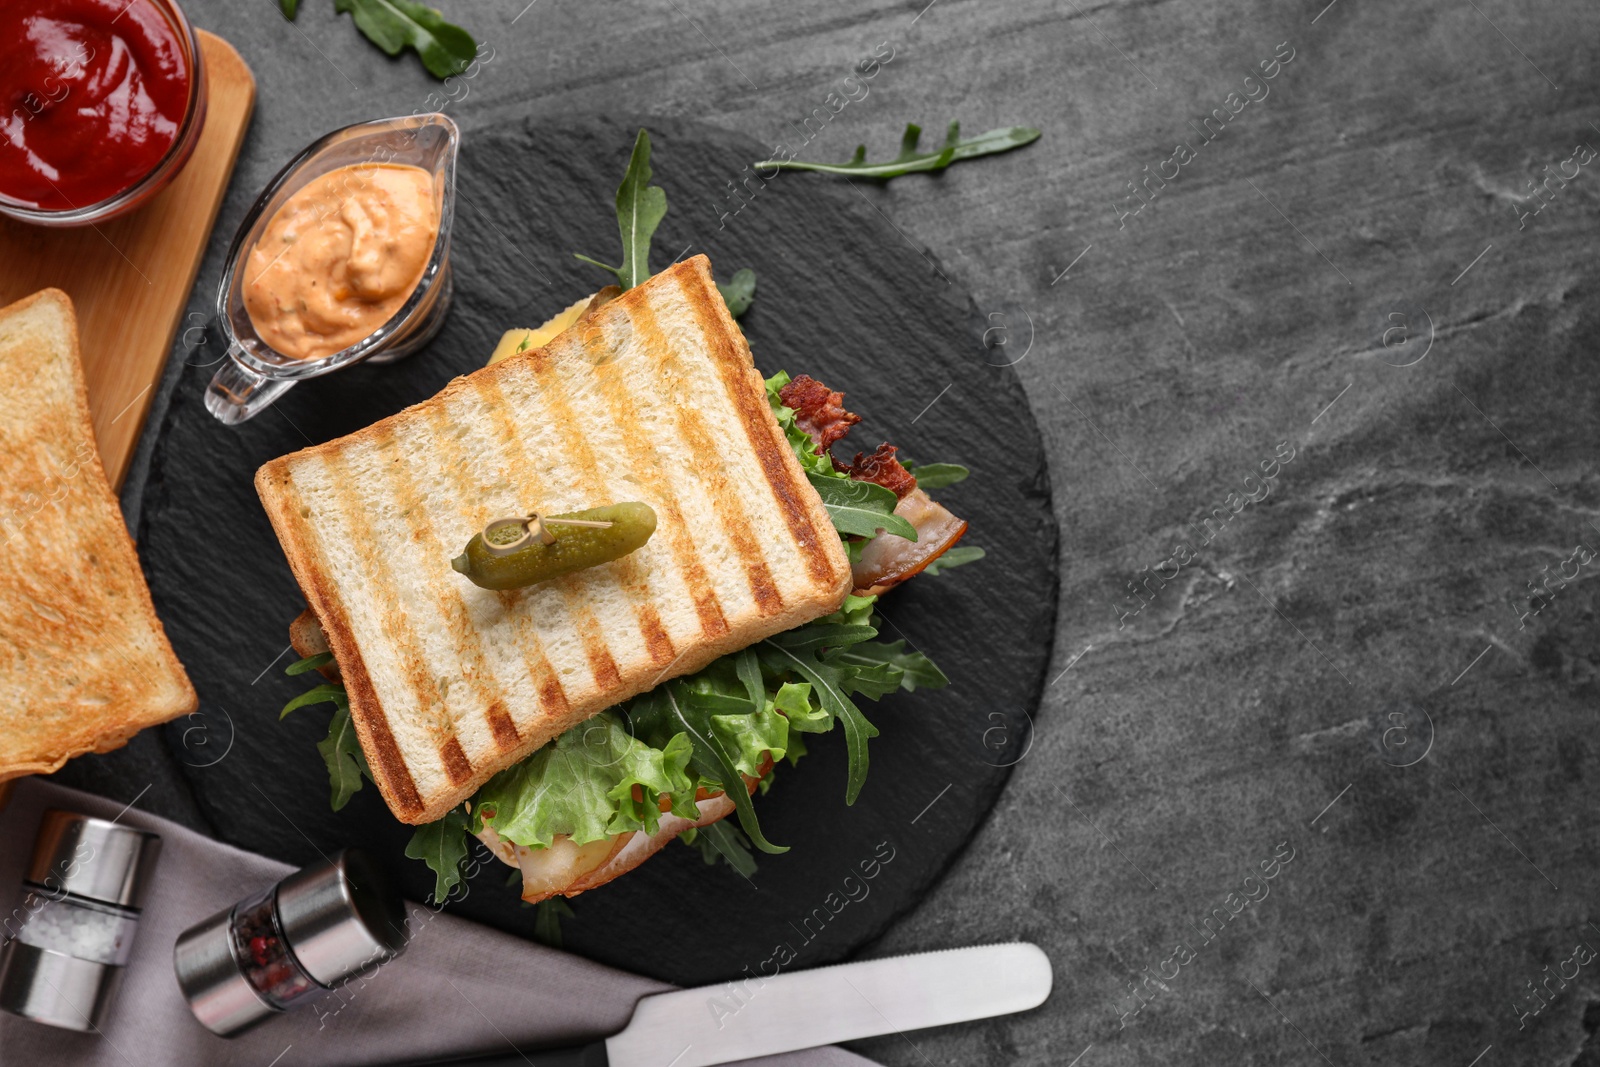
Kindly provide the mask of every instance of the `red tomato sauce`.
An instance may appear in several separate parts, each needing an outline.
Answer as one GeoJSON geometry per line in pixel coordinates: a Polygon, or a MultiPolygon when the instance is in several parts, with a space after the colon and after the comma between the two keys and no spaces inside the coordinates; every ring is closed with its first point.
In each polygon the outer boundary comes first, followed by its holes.
{"type": "Polygon", "coordinates": [[[49,211],[90,206],[131,187],[159,164],[176,141],[187,110],[192,72],[176,30],[159,8],[145,0],[0,0],[0,197],[49,211]]]}

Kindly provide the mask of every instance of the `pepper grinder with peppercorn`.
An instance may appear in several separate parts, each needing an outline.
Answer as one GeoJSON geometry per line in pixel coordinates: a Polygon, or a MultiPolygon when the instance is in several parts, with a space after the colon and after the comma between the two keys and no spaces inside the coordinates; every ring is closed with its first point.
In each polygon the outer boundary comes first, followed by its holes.
{"type": "Polygon", "coordinates": [[[232,1037],[267,1018],[304,1003],[400,955],[408,939],[404,905],[380,869],[365,853],[345,849],[324,862],[309,866],[187,930],[175,944],[174,961],[178,982],[197,1020],[223,1037],[232,1037]]]}

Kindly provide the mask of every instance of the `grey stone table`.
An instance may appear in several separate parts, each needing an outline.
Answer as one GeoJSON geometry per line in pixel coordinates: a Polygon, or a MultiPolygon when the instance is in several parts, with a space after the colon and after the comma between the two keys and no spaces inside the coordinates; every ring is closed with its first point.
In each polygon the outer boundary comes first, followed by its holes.
{"type": "MultiPolygon", "coordinates": [[[[844,159],[859,141],[890,148],[904,123],[1042,126],[1046,138],[1026,151],[864,191],[885,215],[882,239],[929,249],[931,286],[953,277],[977,297],[1023,380],[1052,455],[1063,581],[1056,660],[1032,746],[990,820],[939,886],[873,952],[1022,937],[1043,944],[1056,962],[1057,991],[1046,1009],[1015,1019],[865,1043],[861,1050],[889,1064],[1600,1064],[1600,860],[1595,851],[1595,707],[1600,480],[1594,472],[1600,299],[1594,262],[1600,177],[1584,144],[1600,145],[1600,7],[1580,0],[1297,0],[787,3],[440,1],[497,54],[451,111],[464,125],[593,111],[695,118],[779,143],[812,116],[810,155],[844,159]],[[828,107],[856,60],[882,47],[894,53],[863,98],[828,107]]],[[[225,241],[252,195],[292,151],[328,127],[423,106],[436,88],[413,59],[386,60],[319,0],[287,26],[270,1],[188,0],[194,18],[238,44],[260,79],[261,101],[190,310],[205,311],[225,241]]],[[[712,222],[726,192],[708,187],[703,208],[712,222]]]]}

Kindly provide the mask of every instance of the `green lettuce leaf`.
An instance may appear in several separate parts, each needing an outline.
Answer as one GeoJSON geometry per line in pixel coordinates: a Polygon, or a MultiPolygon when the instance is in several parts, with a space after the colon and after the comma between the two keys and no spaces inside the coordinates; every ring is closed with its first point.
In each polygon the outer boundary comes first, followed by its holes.
{"type": "Polygon", "coordinates": [[[403,853],[409,858],[423,860],[435,874],[437,881],[432,895],[435,903],[443,902],[449,893],[462,879],[461,865],[468,853],[468,816],[459,807],[449,812],[440,820],[417,827],[403,853]]]}
{"type": "Polygon", "coordinates": [[[689,765],[708,789],[721,789],[734,805],[740,824],[757,848],[772,854],[785,852],[788,848],[774,845],[763,836],[749,796],[736,765],[738,756],[730,753],[712,721],[715,716],[736,715],[749,709],[747,694],[731,692],[732,686],[711,672],[704,671],[689,679],[669,682],[628,702],[626,710],[640,737],[654,744],[668,734],[687,733],[694,749],[689,765]]]}
{"type": "MultiPolygon", "coordinates": [[[[789,730],[800,732],[827,732],[833,728],[834,717],[811,704],[811,682],[783,682],[769,704],[774,710],[782,712],[787,721],[789,730]]],[[[803,744],[791,735],[788,739],[788,750],[792,755],[797,748],[803,754],[803,744]]]]}
{"type": "Polygon", "coordinates": [[[731,754],[734,766],[741,774],[760,778],[765,755],[769,753],[773,761],[782,760],[786,751],[789,725],[787,719],[769,704],[756,713],[711,715],[709,721],[713,732],[727,753],[731,754]]]}
{"type": "Polygon", "coordinates": [[[659,797],[670,793],[677,810],[692,804],[693,788],[686,771],[692,752],[688,739],[671,736],[658,748],[633,738],[619,715],[607,711],[572,728],[518,764],[496,775],[479,790],[474,803],[484,822],[509,841],[531,847],[549,847],[556,835],[567,835],[579,846],[632,830],[652,832],[659,826],[659,797]]]}
{"type": "Polygon", "coordinates": [[[872,619],[873,608],[879,598],[875,595],[858,596],[850,593],[838,610],[832,614],[813,621],[810,625],[832,625],[875,626],[872,619]]]}

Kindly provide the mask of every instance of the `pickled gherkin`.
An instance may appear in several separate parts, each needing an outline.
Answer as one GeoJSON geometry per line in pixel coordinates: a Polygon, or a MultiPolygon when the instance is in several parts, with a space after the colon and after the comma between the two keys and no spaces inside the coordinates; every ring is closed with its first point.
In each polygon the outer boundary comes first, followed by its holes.
{"type": "MultiPolygon", "coordinates": [[[[643,502],[627,502],[545,517],[545,530],[555,539],[550,544],[535,536],[529,543],[507,554],[495,555],[484,543],[482,530],[472,536],[463,553],[451,561],[451,566],[479,587],[495,590],[516,589],[579,571],[626,556],[644,545],[654,533],[657,520],[654,510],[643,502]],[[612,523],[606,528],[561,525],[561,518],[612,523]]],[[[510,544],[525,536],[525,530],[512,524],[493,529],[496,544],[510,544]]]]}

